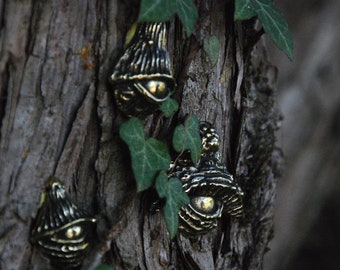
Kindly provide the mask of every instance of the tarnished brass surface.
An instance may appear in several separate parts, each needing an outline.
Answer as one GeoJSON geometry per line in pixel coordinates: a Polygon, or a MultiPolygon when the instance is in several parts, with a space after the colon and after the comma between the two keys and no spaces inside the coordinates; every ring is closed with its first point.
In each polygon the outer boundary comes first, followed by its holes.
{"type": "Polygon", "coordinates": [[[210,123],[204,122],[200,122],[200,133],[202,141],[202,151],[201,158],[198,164],[194,164],[186,158],[180,158],[176,160],[176,163],[172,165],[169,171],[169,176],[179,178],[182,182],[183,189],[188,195],[191,202],[187,205],[180,208],[179,215],[179,228],[182,234],[190,237],[204,234],[217,226],[217,221],[221,216],[223,211],[234,217],[240,217],[242,214],[243,206],[242,202],[243,192],[234,180],[232,175],[228,173],[226,167],[222,164],[220,159],[219,144],[220,144],[219,137],[215,130],[210,123]]]}
{"type": "Polygon", "coordinates": [[[142,23],[138,24],[130,42],[128,43],[124,53],[118,61],[110,78],[113,85],[114,96],[116,104],[120,110],[129,116],[134,116],[143,117],[157,110],[162,102],[166,100],[171,94],[175,87],[175,81],[173,75],[169,57],[166,47],[166,25],[162,22],[156,23],[142,23]]]}
{"type": "Polygon", "coordinates": [[[47,183],[45,190],[41,196],[41,204],[38,210],[37,215],[32,225],[30,240],[38,249],[41,253],[50,259],[52,265],[65,269],[75,267],[81,265],[84,258],[91,245],[95,227],[96,219],[90,217],[83,211],[78,208],[70,199],[61,183],[54,177],[50,177],[47,183]]]}

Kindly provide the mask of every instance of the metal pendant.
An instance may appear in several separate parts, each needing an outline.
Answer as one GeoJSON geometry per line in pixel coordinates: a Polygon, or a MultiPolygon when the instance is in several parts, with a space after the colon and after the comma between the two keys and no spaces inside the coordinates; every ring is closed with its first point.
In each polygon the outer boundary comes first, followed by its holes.
{"type": "Polygon", "coordinates": [[[221,165],[218,160],[202,158],[196,168],[185,168],[178,174],[179,178],[182,182],[183,189],[188,195],[190,199],[190,203],[179,210],[179,228],[184,235],[195,236],[205,234],[210,230],[217,226],[217,221],[221,216],[223,211],[227,212],[230,216],[239,217],[242,215],[242,199],[243,193],[239,187],[233,179],[232,175],[227,172],[226,168],[221,165]]]}
{"type": "Polygon", "coordinates": [[[114,68],[113,72],[110,79],[113,85],[114,96],[116,104],[121,111],[130,116],[144,117],[156,111],[159,107],[171,94],[175,87],[175,81],[173,75],[169,57],[166,47],[166,25],[161,21],[156,23],[142,23],[138,24],[135,32],[124,53],[114,68]]]}
{"type": "Polygon", "coordinates": [[[242,202],[243,192],[233,179],[232,175],[228,173],[226,167],[221,163],[220,159],[219,144],[220,144],[219,137],[215,130],[210,123],[204,122],[200,122],[200,133],[202,141],[202,151],[201,158],[197,165],[190,164],[187,159],[177,159],[176,164],[173,164],[169,176],[179,178],[182,182],[183,189],[188,195],[191,202],[187,205],[180,208],[179,215],[179,228],[182,234],[186,236],[192,237],[205,234],[212,229],[217,226],[217,221],[221,216],[223,211],[234,217],[240,217],[242,214],[243,206],[242,202]]]}
{"type": "Polygon", "coordinates": [[[41,203],[35,219],[32,224],[31,235],[30,240],[38,249],[42,254],[49,258],[52,265],[62,269],[70,269],[80,266],[87,253],[91,246],[96,222],[96,219],[90,217],[83,211],[78,208],[70,199],[61,183],[53,176],[48,179],[47,185],[41,196],[41,203]]]}

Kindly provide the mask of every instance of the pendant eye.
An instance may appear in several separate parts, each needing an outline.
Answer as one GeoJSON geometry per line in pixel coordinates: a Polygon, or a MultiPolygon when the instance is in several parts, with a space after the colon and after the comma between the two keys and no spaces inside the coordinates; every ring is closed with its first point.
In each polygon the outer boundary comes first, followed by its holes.
{"type": "Polygon", "coordinates": [[[152,80],[148,82],[147,85],[150,93],[155,96],[164,96],[162,95],[166,94],[166,84],[162,81],[160,81],[152,80]]]}
{"type": "Polygon", "coordinates": [[[68,239],[72,239],[77,237],[81,234],[82,230],[83,229],[79,226],[74,226],[72,227],[67,229],[65,233],[65,235],[68,239]]]}
{"type": "Polygon", "coordinates": [[[210,197],[202,196],[198,196],[196,197],[192,197],[190,201],[191,205],[197,210],[204,213],[210,213],[214,211],[215,207],[215,202],[214,198],[210,197]]]}

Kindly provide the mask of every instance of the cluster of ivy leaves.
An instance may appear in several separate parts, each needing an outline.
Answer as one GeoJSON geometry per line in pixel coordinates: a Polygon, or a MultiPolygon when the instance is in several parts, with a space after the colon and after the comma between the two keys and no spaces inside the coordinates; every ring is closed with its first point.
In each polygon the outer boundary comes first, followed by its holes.
{"type": "MultiPolygon", "coordinates": [[[[138,118],[133,117],[121,125],[120,130],[120,136],[128,146],[131,158],[131,164],[137,186],[137,191],[140,192],[154,186],[160,198],[165,198],[165,204],[162,210],[171,239],[176,235],[178,228],[178,212],[181,207],[189,203],[189,199],[187,195],[183,190],[181,181],[174,177],[168,178],[167,172],[170,168],[171,160],[168,148],[166,144],[154,138],[146,138],[142,123],[138,118]]],[[[201,140],[199,132],[199,122],[196,116],[190,114],[183,124],[178,125],[173,132],[172,146],[179,154],[189,149],[193,162],[197,162],[201,154],[201,140]]],[[[173,109],[167,110],[163,108],[168,116],[173,109]]],[[[170,103],[176,103],[171,98],[170,103]]]]}
{"type": "MultiPolygon", "coordinates": [[[[247,20],[257,15],[261,22],[265,31],[271,38],[278,48],[282,50],[292,61],[293,57],[293,44],[290,32],[289,31],[287,22],[275,5],[274,5],[273,0],[235,0],[234,20],[247,20]]],[[[167,21],[176,13],[188,35],[191,35],[198,17],[197,7],[195,5],[194,0],[141,0],[140,10],[138,20],[141,21],[167,21]]]]}
{"type": "MultiPolygon", "coordinates": [[[[189,203],[189,199],[182,189],[182,185],[180,180],[176,178],[168,178],[167,171],[169,169],[171,161],[169,151],[166,144],[154,138],[146,138],[144,132],[142,122],[138,119],[133,117],[120,126],[120,136],[128,146],[130,153],[133,171],[137,186],[137,190],[140,192],[154,186],[160,198],[164,198],[166,202],[162,210],[171,239],[176,235],[178,228],[178,210],[184,205],[189,203]]],[[[234,20],[247,20],[257,15],[261,22],[265,31],[272,39],[277,46],[291,59],[293,58],[293,46],[291,37],[287,23],[279,11],[274,5],[272,0],[235,0],[234,20]]],[[[193,0],[141,0],[140,10],[139,14],[138,21],[166,21],[176,14],[179,18],[188,35],[192,34],[196,22],[198,18],[197,8],[193,0]]],[[[199,159],[201,152],[201,141],[199,133],[199,120],[193,115],[189,115],[183,124],[176,127],[173,134],[172,147],[179,153],[189,149],[192,160],[196,163],[199,159]]],[[[213,36],[204,41],[204,49],[207,53],[212,65],[216,64],[218,53],[218,41],[217,37],[213,36]]],[[[176,101],[170,98],[161,105],[161,109],[166,117],[172,116],[178,109],[178,105],[176,101]]]]}

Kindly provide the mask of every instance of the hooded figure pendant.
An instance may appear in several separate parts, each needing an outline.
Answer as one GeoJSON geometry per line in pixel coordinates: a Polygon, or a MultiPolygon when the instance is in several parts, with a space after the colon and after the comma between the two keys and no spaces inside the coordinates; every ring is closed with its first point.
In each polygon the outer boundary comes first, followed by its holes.
{"type": "Polygon", "coordinates": [[[193,237],[204,234],[217,226],[217,220],[221,217],[223,210],[231,216],[238,218],[242,215],[243,207],[242,198],[244,194],[220,160],[219,143],[220,145],[219,137],[215,130],[209,122],[200,122],[200,133],[202,141],[202,152],[200,160],[196,166],[189,158],[179,158],[170,170],[169,177],[176,177],[181,180],[183,189],[190,198],[190,203],[180,208],[179,213],[179,228],[182,234],[186,236],[193,237]]]}
{"type": "Polygon", "coordinates": [[[175,81],[173,76],[168,53],[166,47],[166,26],[164,22],[158,22],[156,23],[141,23],[136,26],[135,32],[124,53],[114,68],[110,80],[113,85],[114,96],[117,107],[128,116],[135,116],[143,118],[157,110],[162,103],[171,95],[175,87],[175,81]]]}
{"type": "Polygon", "coordinates": [[[70,199],[61,183],[53,176],[48,179],[47,185],[41,196],[41,204],[38,210],[37,215],[32,225],[30,240],[38,249],[42,254],[49,258],[52,265],[64,269],[71,269],[80,266],[87,253],[91,246],[96,222],[96,219],[90,217],[83,211],[78,208],[70,199]]]}

